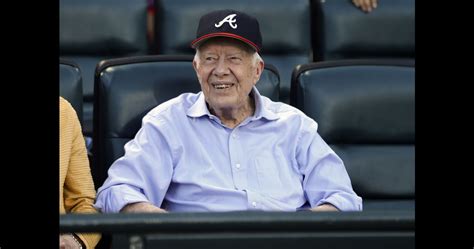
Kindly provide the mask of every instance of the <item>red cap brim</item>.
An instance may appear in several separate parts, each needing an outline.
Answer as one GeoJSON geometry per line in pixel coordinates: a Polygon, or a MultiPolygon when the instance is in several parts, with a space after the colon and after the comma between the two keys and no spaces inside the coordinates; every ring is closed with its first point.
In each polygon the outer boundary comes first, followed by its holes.
{"type": "Polygon", "coordinates": [[[204,35],[192,41],[191,46],[192,48],[196,48],[200,43],[210,38],[215,37],[227,37],[237,39],[249,45],[253,48],[258,52],[260,50],[258,46],[249,40],[241,36],[236,35],[231,33],[222,32],[218,32],[216,33],[212,33],[204,35]]]}

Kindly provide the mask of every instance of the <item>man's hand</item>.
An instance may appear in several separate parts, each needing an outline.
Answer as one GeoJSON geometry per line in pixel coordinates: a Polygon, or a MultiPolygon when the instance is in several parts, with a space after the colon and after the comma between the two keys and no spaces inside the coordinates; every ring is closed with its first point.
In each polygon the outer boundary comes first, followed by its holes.
{"type": "Polygon", "coordinates": [[[120,212],[125,213],[167,213],[167,211],[158,207],[155,206],[147,202],[139,202],[135,203],[128,204],[124,207],[122,208],[120,212]]]}
{"type": "Polygon", "coordinates": [[[321,205],[320,205],[316,207],[309,209],[312,211],[317,211],[315,212],[322,211],[339,211],[336,207],[328,203],[326,203],[321,205]]]}
{"type": "Polygon", "coordinates": [[[374,9],[377,7],[377,0],[352,0],[353,4],[357,7],[361,9],[365,12],[369,13],[374,9]]]}
{"type": "Polygon", "coordinates": [[[60,249],[78,249],[82,246],[74,239],[72,234],[63,234],[61,235],[60,236],[60,249]]]}

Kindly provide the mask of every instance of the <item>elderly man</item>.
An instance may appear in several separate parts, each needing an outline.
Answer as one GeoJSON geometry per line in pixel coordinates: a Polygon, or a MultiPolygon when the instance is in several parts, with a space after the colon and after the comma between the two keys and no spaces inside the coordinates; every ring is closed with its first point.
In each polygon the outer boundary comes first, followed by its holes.
{"type": "Polygon", "coordinates": [[[190,45],[197,50],[193,62],[202,90],[199,94],[185,93],[158,106],[144,116],[142,126],[135,138],[125,145],[125,155],[113,163],[108,172],[108,178],[99,190],[96,205],[102,212],[230,211],[247,210],[290,211],[304,210],[325,211],[341,211],[362,210],[362,200],[352,189],[350,180],[342,161],[317,133],[317,123],[297,109],[283,103],[277,103],[259,94],[255,86],[264,68],[264,62],[257,52],[263,47],[258,21],[247,14],[232,10],[213,11],[200,18],[196,39],[190,45]]]}

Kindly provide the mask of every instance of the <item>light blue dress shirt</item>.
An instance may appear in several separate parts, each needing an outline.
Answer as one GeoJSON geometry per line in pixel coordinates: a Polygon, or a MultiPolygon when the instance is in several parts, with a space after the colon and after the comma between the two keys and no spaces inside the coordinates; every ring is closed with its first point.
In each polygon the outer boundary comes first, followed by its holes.
{"type": "Polygon", "coordinates": [[[353,211],[362,210],[362,199],[353,191],[350,179],[342,161],[317,133],[317,123],[299,110],[284,103],[274,102],[260,94],[255,87],[251,90],[256,104],[255,114],[245,120],[235,128],[231,129],[222,124],[218,117],[209,113],[203,93],[185,93],[158,106],[144,116],[141,128],[133,139],[125,145],[125,155],[114,162],[108,172],[108,178],[99,189],[95,206],[103,212],[108,213],[119,212],[126,204],[145,201],[170,211],[183,212],[259,210],[278,211],[293,211],[329,203],[343,211],[353,211]]]}

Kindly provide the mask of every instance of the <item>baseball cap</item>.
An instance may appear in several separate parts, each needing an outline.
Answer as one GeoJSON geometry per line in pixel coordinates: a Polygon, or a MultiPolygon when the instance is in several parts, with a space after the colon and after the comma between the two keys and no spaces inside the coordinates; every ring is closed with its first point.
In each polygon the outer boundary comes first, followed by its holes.
{"type": "Polygon", "coordinates": [[[227,37],[239,40],[245,43],[257,51],[260,51],[262,47],[262,39],[258,22],[256,18],[238,11],[227,9],[225,10],[219,10],[211,12],[202,16],[200,19],[196,35],[196,39],[192,41],[191,46],[192,48],[196,48],[204,41],[213,37],[227,37]]]}

